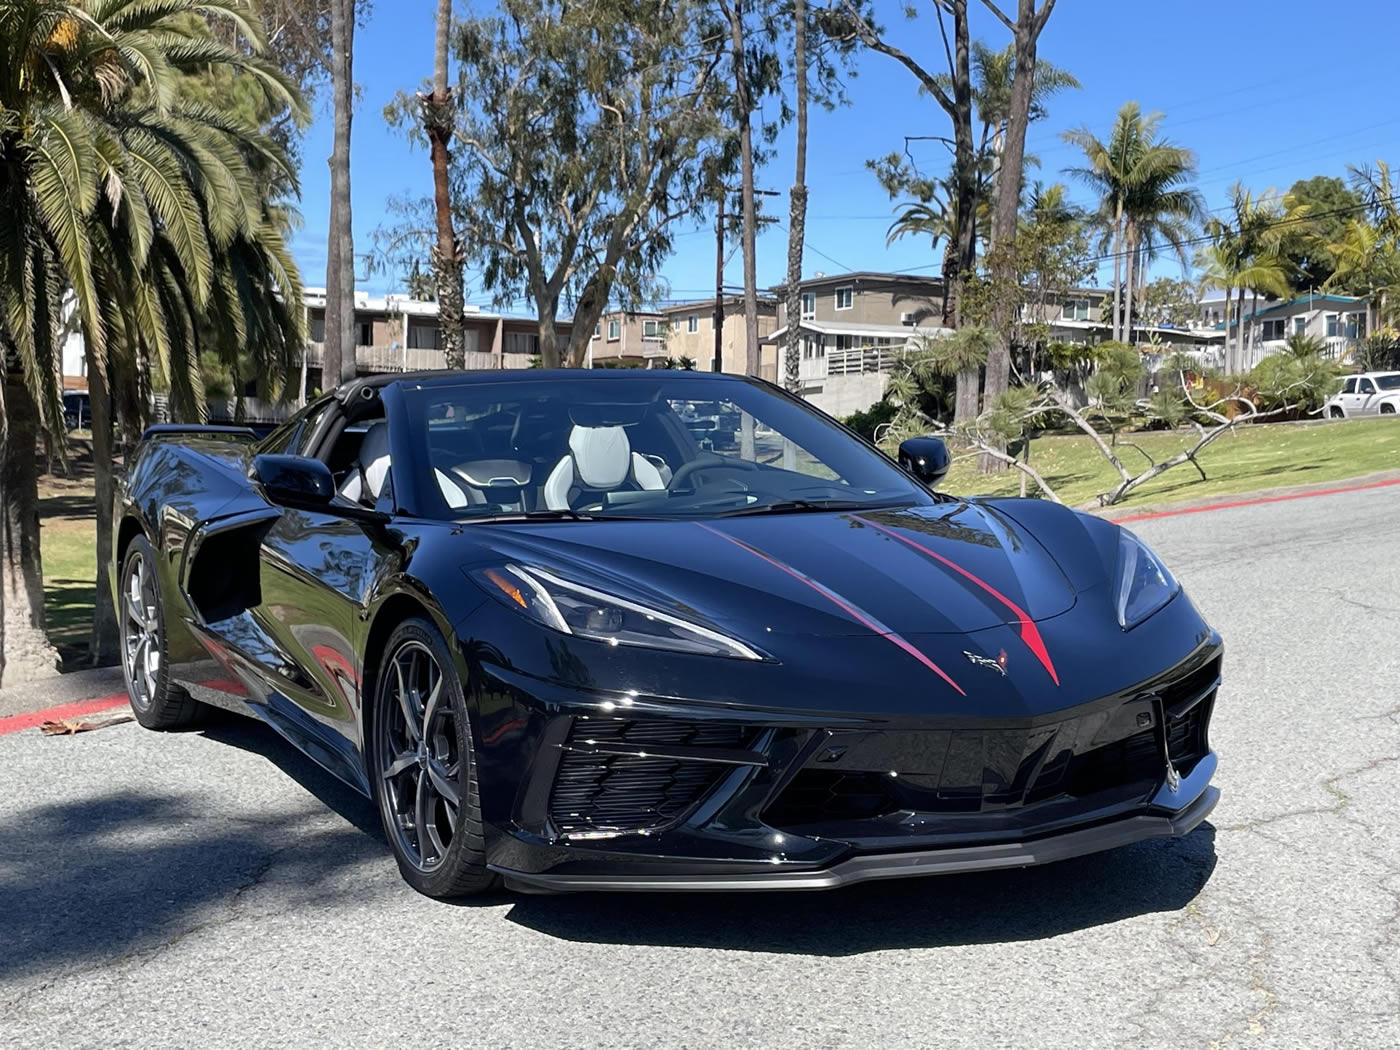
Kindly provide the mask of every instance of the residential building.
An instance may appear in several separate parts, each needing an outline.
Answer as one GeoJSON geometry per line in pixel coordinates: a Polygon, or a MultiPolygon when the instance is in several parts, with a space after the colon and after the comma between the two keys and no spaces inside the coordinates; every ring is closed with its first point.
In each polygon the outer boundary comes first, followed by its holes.
{"type": "MultiPolygon", "coordinates": [[[[395,295],[376,297],[355,293],[355,342],[356,374],[363,375],[381,372],[442,368],[444,364],[437,304],[395,295]]],[[[538,323],[535,318],[489,312],[469,304],[465,309],[464,340],[464,365],[465,369],[528,368],[539,352],[538,323]]],[[[307,289],[304,298],[308,324],[308,345],[305,357],[306,391],[321,389],[321,367],[324,359],[325,289],[307,289]]],[[[555,324],[561,342],[567,342],[572,332],[571,323],[565,318],[555,324]]]]}
{"type": "MultiPolygon", "coordinates": [[[[1289,335],[1302,334],[1321,339],[1328,355],[1339,360],[1345,359],[1356,345],[1367,334],[1368,302],[1365,298],[1328,294],[1312,294],[1266,305],[1245,315],[1246,351],[1240,368],[1247,371],[1264,358],[1284,348],[1289,335]]],[[[1219,326],[1223,335],[1224,323],[1219,326]]]]}
{"type": "Polygon", "coordinates": [[[618,361],[639,368],[667,357],[665,331],[666,317],[658,311],[624,311],[616,310],[604,313],[596,324],[591,341],[589,358],[594,364],[603,363],[606,367],[618,361]]]}
{"type": "MultiPolygon", "coordinates": [[[[893,364],[912,338],[947,333],[941,324],[943,288],[940,278],[862,271],[836,275],[819,273],[799,283],[801,316],[796,320],[801,337],[799,376],[802,395],[831,415],[842,416],[867,408],[883,396],[893,364]]],[[[763,342],[784,347],[789,322],[785,303],[786,285],[770,289],[779,300],[777,327],[763,342]]]]}
{"type": "MultiPolygon", "coordinates": [[[[669,358],[692,358],[698,371],[714,371],[715,333],[715,299],[711,299],[663,307],[662,314],[665,321],[665,353],[669,358]]],[[[721,372],[743,374],[747,371],[747,328],[743,296],[730,296],[723,300],[723,319],[720,331],[721,372]]],[[[757,302],[758,333],[760,340],[760,377],[772,382],[779,382],[778,347],[761,342],[776,329],[779,306],[775,298],[760,296],[757,302]]]]}

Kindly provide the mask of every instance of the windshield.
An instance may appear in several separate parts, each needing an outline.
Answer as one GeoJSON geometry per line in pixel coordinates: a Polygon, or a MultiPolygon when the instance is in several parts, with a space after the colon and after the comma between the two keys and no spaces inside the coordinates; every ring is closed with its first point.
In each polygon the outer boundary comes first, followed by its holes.
{"type": "Polygon", "coordinates": [[[1380,390],[1400,390],[1400,373],[1393,373],[1375,377],[1376,384],[1380,390]]]}
{"type": "Polygon", "coordinates": [[[802,404],[740,378],[680,379],[652,373],[602,378],[585,373],[574,379],[557,378],[416,387],[404,391],[416,452],[419,514],[450,519],[593,518],[703,518],[735,513],[783,513],[928,504],[935,498],[868,446],[802,404]]]}

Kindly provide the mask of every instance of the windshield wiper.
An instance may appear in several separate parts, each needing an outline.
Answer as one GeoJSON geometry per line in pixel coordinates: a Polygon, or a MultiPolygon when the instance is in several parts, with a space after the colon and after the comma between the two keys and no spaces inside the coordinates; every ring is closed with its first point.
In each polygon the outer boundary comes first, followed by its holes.
{"type": "Polygon", "coordinates": [[[906,506],[911,504],[899,501],[892,503],[855,501],[838,499],[816,500],[794,499],[761,504],[718,512],[715,517],[726,517],[778,513],[804,513],[846,510],[867,510],[886,509],[892,506],[906,506]]]}

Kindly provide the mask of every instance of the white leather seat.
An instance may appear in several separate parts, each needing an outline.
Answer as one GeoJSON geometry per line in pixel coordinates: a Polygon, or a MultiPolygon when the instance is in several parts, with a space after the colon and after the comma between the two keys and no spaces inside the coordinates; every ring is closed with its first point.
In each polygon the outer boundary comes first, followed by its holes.
{"type": "MultiPolygon", "coordinates": [[[[378,421],[370,425],[362,439],[357,458],[357,466],[340,485],[339,496],[353,502],[376,502],[381,494],[391,466],[389,450],[389,434],[386,421],[378,421]]],[[[469,501],[465,488],[442,471],[435,469],[435,477],[450,509],[459,509],[468,505],[469,501]]]]}
{"type": "Polygon", "coordinates": [[[341,484],[339,496],[353,502],[375,501],[379,498],[388,475],[390,464],[388,427],[385,421],[377,421],[368,428],[361,441],[356,466],[341,484]]]}
{"type": "Polygon", "coordinates": [[[665,489],[665,483],[658,468],[640,454],[632,452],[624,426],[587,427],[575,424],[570,432],[569,451],[550,473],[543,487],[543,497],[546,508],[556,510],[571,509],[578,498],[594,495],[600,497],[586,502],[597,502],[609,492],[665,489]]]}

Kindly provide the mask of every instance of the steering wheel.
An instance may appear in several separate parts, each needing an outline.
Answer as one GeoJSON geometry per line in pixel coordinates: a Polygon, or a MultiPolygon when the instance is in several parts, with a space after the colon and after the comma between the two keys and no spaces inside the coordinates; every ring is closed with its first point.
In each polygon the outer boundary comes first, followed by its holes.
{"type": "Polygon", "coordinates": [[[732,468],[753,471],[759,470],[758,463],[733,457],[723,456],[709,452],[702,452],[694,459],[681,465],[674,473],[667,487],[669,489],[676,489],[678,485],[696,471],[704,469],[721,469],[732,468]]]}

